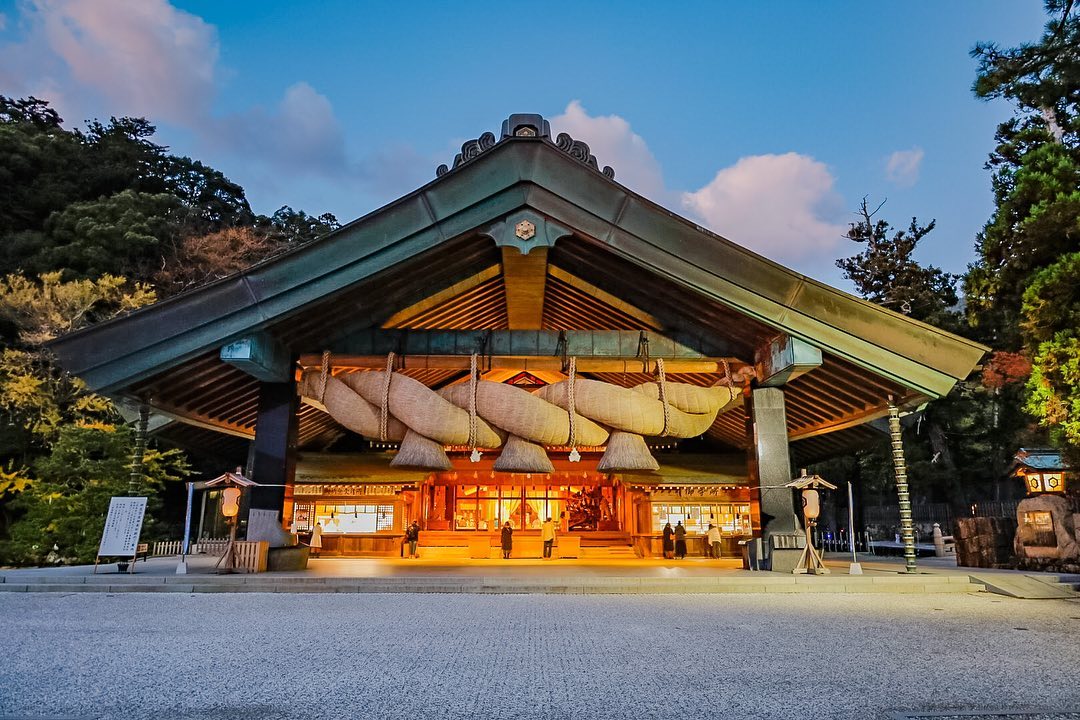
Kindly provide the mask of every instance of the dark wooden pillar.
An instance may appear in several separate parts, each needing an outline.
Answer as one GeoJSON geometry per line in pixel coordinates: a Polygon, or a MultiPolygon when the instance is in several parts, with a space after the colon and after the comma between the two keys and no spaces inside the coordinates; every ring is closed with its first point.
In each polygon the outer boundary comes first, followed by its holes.
{"type": "Polygon", "coordinates": [[[250,508],[282,511],[286,495],[286,486],[293,483],[295,471],[298,400],[294,381],[280,383],[260,382],[258,410],[251,468],[252,478],[257,484],[274,486],[252,488],[250,508]]]}
{"type": "Polygon", "coordinates": [[[792,533],[801,527],[795,511],[792,490],[783,486],[792,480],[792,474],[786,422],[785,402],[783,389],[774,387],[759,387],[752,390],[747,400],[748,435],[750,442],[748,448],[748,464],[751,482],[758,487],[762,517],[762,539],[767,554],[769,536],[774,533],[792,533]]]}

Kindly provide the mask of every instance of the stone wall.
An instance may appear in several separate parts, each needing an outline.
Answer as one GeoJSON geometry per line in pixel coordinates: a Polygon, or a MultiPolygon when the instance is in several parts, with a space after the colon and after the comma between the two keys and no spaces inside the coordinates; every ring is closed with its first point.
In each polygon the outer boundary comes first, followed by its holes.
{"type": "Polygon", "coordinates": [[[1017,529],[1017,522],[1015,518],[993,518],[975,517],[955,520],[953,532],[958,566],[988,568],[1015,568],[1014,540],[1017,529]]]}

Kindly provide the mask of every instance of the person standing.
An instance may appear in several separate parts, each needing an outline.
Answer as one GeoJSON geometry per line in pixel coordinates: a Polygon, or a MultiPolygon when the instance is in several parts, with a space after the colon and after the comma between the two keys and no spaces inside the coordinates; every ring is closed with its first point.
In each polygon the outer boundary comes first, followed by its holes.
{"type": "Polygon", "coordinates": [[[662,546],[663,552],[664,559],[671,559],[674,555],[674,546],[673,537],[674,531],[669,521],[663,529],[663,542],[662,546]]]}
{"type": "Polygon", "coordinates": [[[409,557],[414,559],[418,557],[417,547],[418,543],[420,529],[418,523],[414,520],[406,530],[406,539],[408,543],[409,551],[409,557]]]}
{"type": "Polygon", "coordinates": [[[512,549],[512,542],[513,528],[508,520],[501,529],[501,546],[504,559],[509,559],[512,549]]]}
{"type": "Polygon", "coordinates": [[[552,551],[556,533],[554,524],[550,515],[542,525],[541,532],[543,543],[543,559],[551,559],[552,555],[552,551]]]}
{"type": "Polygon", "coordinates": [[[674,530],[675,542],[675,557],[679,559],[684,559],[687,551],[686,542],[686,529],[679,520],[674,530]]]}
{"type": "Polygon", "coordinates": [[[321,522],[316,522],[312,532],[309,544],[311,555],[317,558],[321,552],[322,544],[322,538],[323,530],[321,522]]]}
{"type": "Polygon", "coordinates": [[[707,535],[707,541],[711,548],[711,557],[717,559],[721,557],[721,535],[719,527],[710,523],[707,535]]]}

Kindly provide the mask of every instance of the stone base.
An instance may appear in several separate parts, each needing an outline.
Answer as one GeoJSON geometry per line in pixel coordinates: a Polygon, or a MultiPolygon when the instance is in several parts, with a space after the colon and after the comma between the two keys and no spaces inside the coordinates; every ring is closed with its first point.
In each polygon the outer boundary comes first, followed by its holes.
{"type": "Polygon", "coordinates": [[[803,553],[802,549],[773,549],[770,555],[770,571],[791,574],[803,553]]]}
{"type": "Polygon", "coordinates": [[[310,547],[304,546],[279,547],[269,548],[267,556],[267,571],[295,571],[307,569],[310,547]]]}
{"type": "Polygon", "coordinates": [[[1024,569],[1055,570],[1070,572],[1080,563],[1080,543],[1077,539],[1075,517],[1069,499],[1059,495],[1045,494],[1027,497],[1019,502],[1017,509],[1017,529],[1014,546],[1018,562],[1024,569]],[[1031,523],[1025,522],[1025,516],[1034,512],[1050,513],[1053,527],[1049,532],[1041,530],[1031,523]]]}

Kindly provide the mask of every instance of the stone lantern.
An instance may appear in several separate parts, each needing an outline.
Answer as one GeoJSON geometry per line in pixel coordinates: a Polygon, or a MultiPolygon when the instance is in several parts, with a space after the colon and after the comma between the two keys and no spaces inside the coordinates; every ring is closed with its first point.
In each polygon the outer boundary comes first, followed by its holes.
{"type": "Polygon", "coordinates": [[[1017,529],[1014,545],[1018,566],[1027,569],[1069,571],[1080,569],[1080,542],[1077,537],[1077,529],[1080,525],[1080,515],[1075,501],[1067,492],[1070,472],[1059,452],[1051,449],[1029,449],[1021,448],[1015,457],[1015,474],[1024,480],[1028,496],[1019,502],[1017,508],[1017,529]]]}

